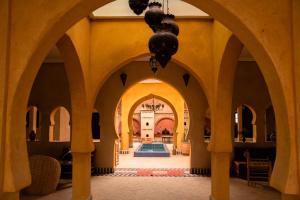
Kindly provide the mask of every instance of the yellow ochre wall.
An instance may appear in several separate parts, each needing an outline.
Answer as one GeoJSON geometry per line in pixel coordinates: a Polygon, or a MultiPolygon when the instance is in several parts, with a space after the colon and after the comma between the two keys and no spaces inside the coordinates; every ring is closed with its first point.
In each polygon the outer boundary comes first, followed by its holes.
{"type": "MultiPolygon", "coordinates": [[[[222,127],[227,127],[230,122],[228,112],[224,112],[219,101],[226,97],[223,106],[231,110],[231,103],[227,100],[233,95],[230,87],[223,87],[231,84],[233,77],[225,72],[234,71],[234,53],[225,48],[232,32],[247,48],[255,58],[266,82],[274,108],[277,122],[278,135],[277,140],[277,157],[271,181],[271,185],[283,193],[283,199],[287,196],[299,194],[299,156],[299,125],[300,121],[299,96],[299,36],[299,0],[250,0],[230,2],[226,0],[185,0],[208,13],[227,27],[217,26],[216,20],[204,25],[198,19],[186,20],[186,25],[182,25],[182,30],[186,30],[186,34],[180,35],[180,50],[176,56],[186,69],[190,69],[202,86],[211,107],[213,126],[213,138],[209,148],[213,156],[212,198],[225,200],[229,199],[229,187],[228,176],[229,155],[232,149],[230,137],[230,129],[226,128],[224,133],[222,127]],[[224,113],[223,120],[218,120],[217,112],[224,113]],[[231,62],[224,62],[228,57],[232,58],[231,62]],[[226,166],[221,169],[217,166],[226,166]]],[[[0,62],[1,78],[0,84],[1,124],[0,175],[3,194],[4,199],[17,199],[19,190],[30,184],[30,174],[27,154],[24,121],[24,117],[32,84],[44,57],[69,28],[92,11],[110,1],[106,0],[47,1],[38,3],[33,0],[26,1],[0,1],[1,31],[0,37],[2,42],[0,48],[0,62]]],[[[95,45],[100,44],[101,48],[93,47],[93,41],[97,35],[87,18],[81,24],[77,24],[77,29],[83,29],[68,33],[76,49],[75,54],[72,58],[78,59],[76,64],[66,66],[72,104],[72,149],[74,153],[74,166],[73,199],[88,199],[90,195],[89,166],[89,154],[93,149],[90,132],[90,115],[100,88],[111,73],[134,57],[147,52],[146,42],[150,32],[144,24],[140,26],[123,26],[124,39],[132,39],[131,35],[135,35],[136,39],[123,42],[119,40],[120,46],[114,46],[114,51],[110,55],[109,40],[114,44],[115,37],[103,37],[104,42],[99,40],[95,45]],[[130,44],[133,48],[124,47],[124,43],[130,44]],[[84,38],[87,42],[79,42],[84,38]],[[143,30],[136,34],[136,30],[143,30]],[[86,172],[79,176],[79,172],[86,172]],[[101,58],[98,62],[96,56],[101,58]]],[[[112,36],[122,33],[121,29],[122,19],[118,25],[98,27],[112,36]]],[[[113,24],[113,20],[107,20],[107,24],[113,24]]],[[[239,45],[234,49],[239,50],[239,45]]]]}

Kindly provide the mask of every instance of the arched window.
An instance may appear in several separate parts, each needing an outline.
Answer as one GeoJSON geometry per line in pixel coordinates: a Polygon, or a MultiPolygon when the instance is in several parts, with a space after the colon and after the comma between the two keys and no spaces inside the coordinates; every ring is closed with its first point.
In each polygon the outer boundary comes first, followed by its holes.
{"type": "Polygon", "coordinates": [[[28,107],[26,115],[26,132],[27,140],[32,141],[39,141],[40,131],[40,113],[37,107],[35,106],[31,106],[29,107],[28,107]]]}
{"type": "Polygon", "coordinates": [[[268,107],[265,112],[265,125],[266,129],[265,136],[265,141],[270,142],[274,142],[276,139],[276,130],[275,115],[274,110],[272,105],[268,107]]]}
{"type": "Polygon", "coordinates": [[[99,126],[100,120],[100,116],[99,112],[95,111],[92,114],[92,124],[91,122],[92,129],[92,133],[93,141],[95,142],[99,142],[100,140],[100,124],[99,126]]]}
{"type": "Polygon", "coordinates": [[[244,104],[240,106],[239,106],[234,114],[234,131],[235,141],[238,142],[256,142],[256,114],[254,110],[249,106],[248,106],[244,104]]]}
{"type": "Polygon", "coordinates": [[[70,117],[69,113],[67,109],[61,106],[56,108],[51,112],[50,117],[50,124],[51,122],[49,129],[49,141],[52,142],[69,142],[70,140],[70,117]]]}
{"type": "Polygon", "coordinates": [[[133,136],[136,137],[140,137],[141,135],[141,129],[140,120],[135,118],[132,119],[133,131],[133,136]]]}
{"type": "Polygon", "coordinates": [[[162,118],[161,118],[156,122],[154,130],[156,131],[154,131],[155,133],[155,137],[156,135],[161,137],[161,135],[166,135],[164,134],[173,135],[174,123],[175,125],[174,119],[172,118],[168,118],[164,117],[162,118]]]}

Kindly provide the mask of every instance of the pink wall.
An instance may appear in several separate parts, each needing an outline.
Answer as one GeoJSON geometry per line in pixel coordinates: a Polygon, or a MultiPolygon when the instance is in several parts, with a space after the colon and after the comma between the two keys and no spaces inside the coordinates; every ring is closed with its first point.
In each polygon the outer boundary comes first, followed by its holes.
{"type": "Polygon", "coordinates": [[[173,134],[174,122],[174,120],[169,118],[164,118],[160,120],[156,123],[155,130],[155,135],[159,133],[162,134],[162,132],[165,128],[172,134],[173,134]]]}
{"type": "MultiPolygon", "coordinates": [[[[166,128],[171,134],[173,134],[174,122],[175,121],[171,118],[161,118],[156,122],[155,129],[155,135],[161,135],[163,130],[166,128]]],[[[140,125],[140,121],[137,119],[133,119],[132,126],[133,124],[133,129],[134,133],[140,132],[141,127],[140,125]]]]}
{"type": "Polygon", "coordinates": [[[140,133],[137,135],[140,135],[141,128],[140,123],[137,119],[133,119],[133,123],[132,121],[133,125],[133,131],[135,135],[138,131],[140,133]]]}

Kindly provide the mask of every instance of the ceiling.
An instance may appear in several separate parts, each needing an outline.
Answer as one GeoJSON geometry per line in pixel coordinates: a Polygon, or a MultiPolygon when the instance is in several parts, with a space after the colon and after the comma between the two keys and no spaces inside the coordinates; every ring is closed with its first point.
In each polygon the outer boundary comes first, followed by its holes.
{"type": "MultiPolygon", "coordinates": [[[[128,0],[116,0],[101,7],[92,12],[90,16],[91,19],[107,18],[118,17],[123,17],[121,18],[128,17],[139,17],[144,16],[145,10],[144,13],[140,15],[142,16],[138,16],[133,13],[133,12],[129,7],[128,0]]],[[[177,17],[199,17],[210,18],[210,16],[201,10],[183,1],[179,0],[169,0],[169,12],[177,17]]],[[[164,1],[164,2],[166,6],[167,0],[164,1]]],[[[166,7],[165,5],[165,14],[166,12],[166,7]]],[[[163,2],[161,1],[163,0],[159,1],[157,2],[163,2]]]]}

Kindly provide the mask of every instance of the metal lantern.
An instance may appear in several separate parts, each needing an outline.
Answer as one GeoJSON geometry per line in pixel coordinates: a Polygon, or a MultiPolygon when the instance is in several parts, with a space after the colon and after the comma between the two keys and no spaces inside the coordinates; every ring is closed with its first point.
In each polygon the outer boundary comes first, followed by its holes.
{"type": "Polygon", "coordinates": [[[168,62],[171,58],[171,56],[175,54],[177,52],[178,48],[178,40],[175,34],[164,29],[159,29],[150,39],[148,44],[150,52],[156,55],[155,56],[155,57],[162,67],[165,67],[168,62]]]}
{"type": "Polygon", "coordinates": [[[151,69],[153,72],[153,73],[157,73],[156,72],[158,69],[158,64],[156,59],[155,56],[152,55],[149,62],[151,69]]]}
{"type": "Polygon", "coordinates": [[[166,14],[161,22],[162,26],[164,26],[165,29],[171,32],[177,36],[178,36],[179,32],[179,28],[176,22],[175,21],[175,16],[171,14],[166,14]]]}
{"type": "Polygon", "coordinates": [[[176,53],[178,49],[178,40],[176,36],[172,33],[168,31],[163,30],[159,30],[151,37],[148,44],[150,52],[156,54],[165,54],[172,55],[176,53]]]}
{"type": "Polygon", "coordinates": [[[147,8],[149,1],[150,0],[129,0],[129,7],[133,10],[135,14],[139,15],[143,13],[143,11],[147,8]]]}
{"type": "Polygon", "coordinates": [[[159,62],[162,68],[166,68],[165,67],[167,64],[171,59],[171,55],[162,53],[163,54],[156,54],[155,57],[158,62],[159,62]]]}
{"type": "Polygon", "coordinates": [[[181,77],[183,77],[184,83],[187,88],[189,82],[190,76],[188,73],[186,73],[181,77]]]}
{"type": "Polygon", "coordinates": [[[161,24],[161,22],[164,16],[164,13],[162,9],[162,4],[158,2],[151,2],[149,5],[149,10],[145,13],[145,17],[144,18],[146,22],[155,33],[157,29],[161,24]]]}
{"type": "Polygon", "coordinates": [[[123,73],[120,74],[120,78],[122,82],[123,86],[125,86],[127,79],[127,74],[123,72],[123,73]]]}

